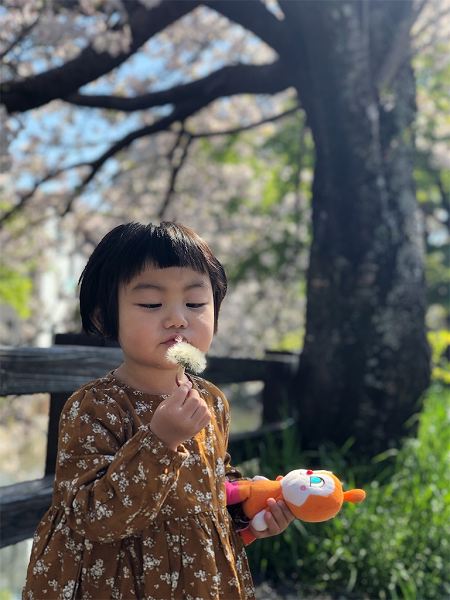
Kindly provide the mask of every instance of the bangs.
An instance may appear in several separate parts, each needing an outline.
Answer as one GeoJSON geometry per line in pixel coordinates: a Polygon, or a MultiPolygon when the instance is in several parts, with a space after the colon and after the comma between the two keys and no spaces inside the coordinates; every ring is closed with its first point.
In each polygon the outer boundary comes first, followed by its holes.
{"type": "Polygon", "coordinates": [[[204,253],[196,240],[191,239],[180,227],[172,227],[171,224],[162,223],[159,227],[152,224],[147,226],[139,225],[134,236],[129,239],[122,249],[118,271],[119,280],[124,283],[128,283],[148,266],[153,266],[162,269],[172,267],[188,267],[198,272],[208,274],[208,266],[206,262],[204,253]]]}

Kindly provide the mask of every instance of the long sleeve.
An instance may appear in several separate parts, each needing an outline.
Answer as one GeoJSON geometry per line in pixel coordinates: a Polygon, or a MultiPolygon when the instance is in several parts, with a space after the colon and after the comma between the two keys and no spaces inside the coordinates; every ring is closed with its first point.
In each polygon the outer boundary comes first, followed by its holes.
{"type": "Polygon", "coordinates": [[[66,516],[68,526],[81,535],[93,541],[109,542],[138,534],[157,516],[169,492],[176,484],[180,468],[189,454],[181,445],[176,453],[163,444],[151,431],[148,425],[142,425],[133,436],[129,417],[112,398],[102,394],[96,394],[94,389],[76,392],[67,403],[61,416],[55,490],[66,516]]]}
{"type": "Polygon", "coordinates": [[[230,419],[229,404],[224,394],[220,391],[221,396],[221,400],[225,408],[222,412],[222,425],[224,433],[225,448],[226,450],[224,460],[225,476],[227,480],[232,481],[243,477],[239,470],[232,466],[231,461],[231,457],[228,451],[229,432],[230,426],[230,419]]]}

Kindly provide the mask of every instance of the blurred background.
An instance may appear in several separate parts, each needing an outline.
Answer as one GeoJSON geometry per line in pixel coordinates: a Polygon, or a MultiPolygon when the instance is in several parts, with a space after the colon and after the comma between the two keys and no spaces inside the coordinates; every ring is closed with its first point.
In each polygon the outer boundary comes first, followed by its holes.
{"type": "MultiPolygon", "coordinates": [[[[80,332],[76,284],[89,254],[106,232],[122,222],[180,221],[194,228],[205,238],[227,270],[229,286],[211,356],[261,359],[268,353],[293,353],[297,366],[288,391],[297,425],[284,433],[282,444],[268,443],[259,458],[241,466],[245,473],[274,476],[300,466],[320,465],[339,474],[348,486],[366,487],[367,502],[328,523],[310,526],[297,522],[282,536],[251,545],[249,552],[260,598],[449,598],[450,438],[450,9],[449,0],[209,0],[4,0],[0,12],[1,97],[0,186],[0,343],[5,346],[52,346],[57,333],[80,332]]],[[[0,485],[42,477],[44,471],[49,394],[0,397],[0,485]]],[[[232,405],[233,432],[252,430],[262,423],[259,382],[226,387],[232,405]]],[[[28,541],[1,549],[0,600],[19,598],[31,545],[28,541]]]]}

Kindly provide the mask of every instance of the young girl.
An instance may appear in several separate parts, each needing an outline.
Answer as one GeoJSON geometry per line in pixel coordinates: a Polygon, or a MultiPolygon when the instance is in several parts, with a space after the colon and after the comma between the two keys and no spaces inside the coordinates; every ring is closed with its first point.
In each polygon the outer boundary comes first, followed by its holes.
{"type": "MultiPolygon", "coordinates": [[[[166,350],[180,338],[206,353],[217,330],[219,309],[228,287],[224,270],[205,242],[187,226],[164,222],[160,226],[131,223],[117,227],[105,236],[91,256],[81,276],[80,305],[83,327],[88,332],[118,340],[123,352],[123,363],[115,370],[77,390],[67,402],[61,415],[53,503],[36,530],[23,598],[29,600],[80,598],[84,600],[131,599],[237,600],[254,598],[254,590],[243,545],[225,506],[224,480],[241,476],[231,465],[227,449],[229,422],[228,402],[220,389],[199,377],[187,375],[176,385],[177,366],[166,360],[166,350]]],[[[266,533],[253,532],[257,538],[282,532],[293,518],[286,505],[270,500],[266,533]]]]}

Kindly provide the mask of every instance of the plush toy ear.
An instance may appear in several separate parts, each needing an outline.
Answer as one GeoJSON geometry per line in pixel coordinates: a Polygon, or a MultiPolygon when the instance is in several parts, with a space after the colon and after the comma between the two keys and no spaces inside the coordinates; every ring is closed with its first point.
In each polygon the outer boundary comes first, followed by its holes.
{"type": "Polygon", "coordinates": [[[345,491],[343,496],[345,501],[353,503],[359,503],[365,500],[366,494],[364,490],[360,489],[353,489],[351,490],[345,491]]]}
{"type": "Polygon", "coordinates": [[[283,479],[283,476],[280,475],[276,477],[276,481],[279,481],[283,479]]]}

